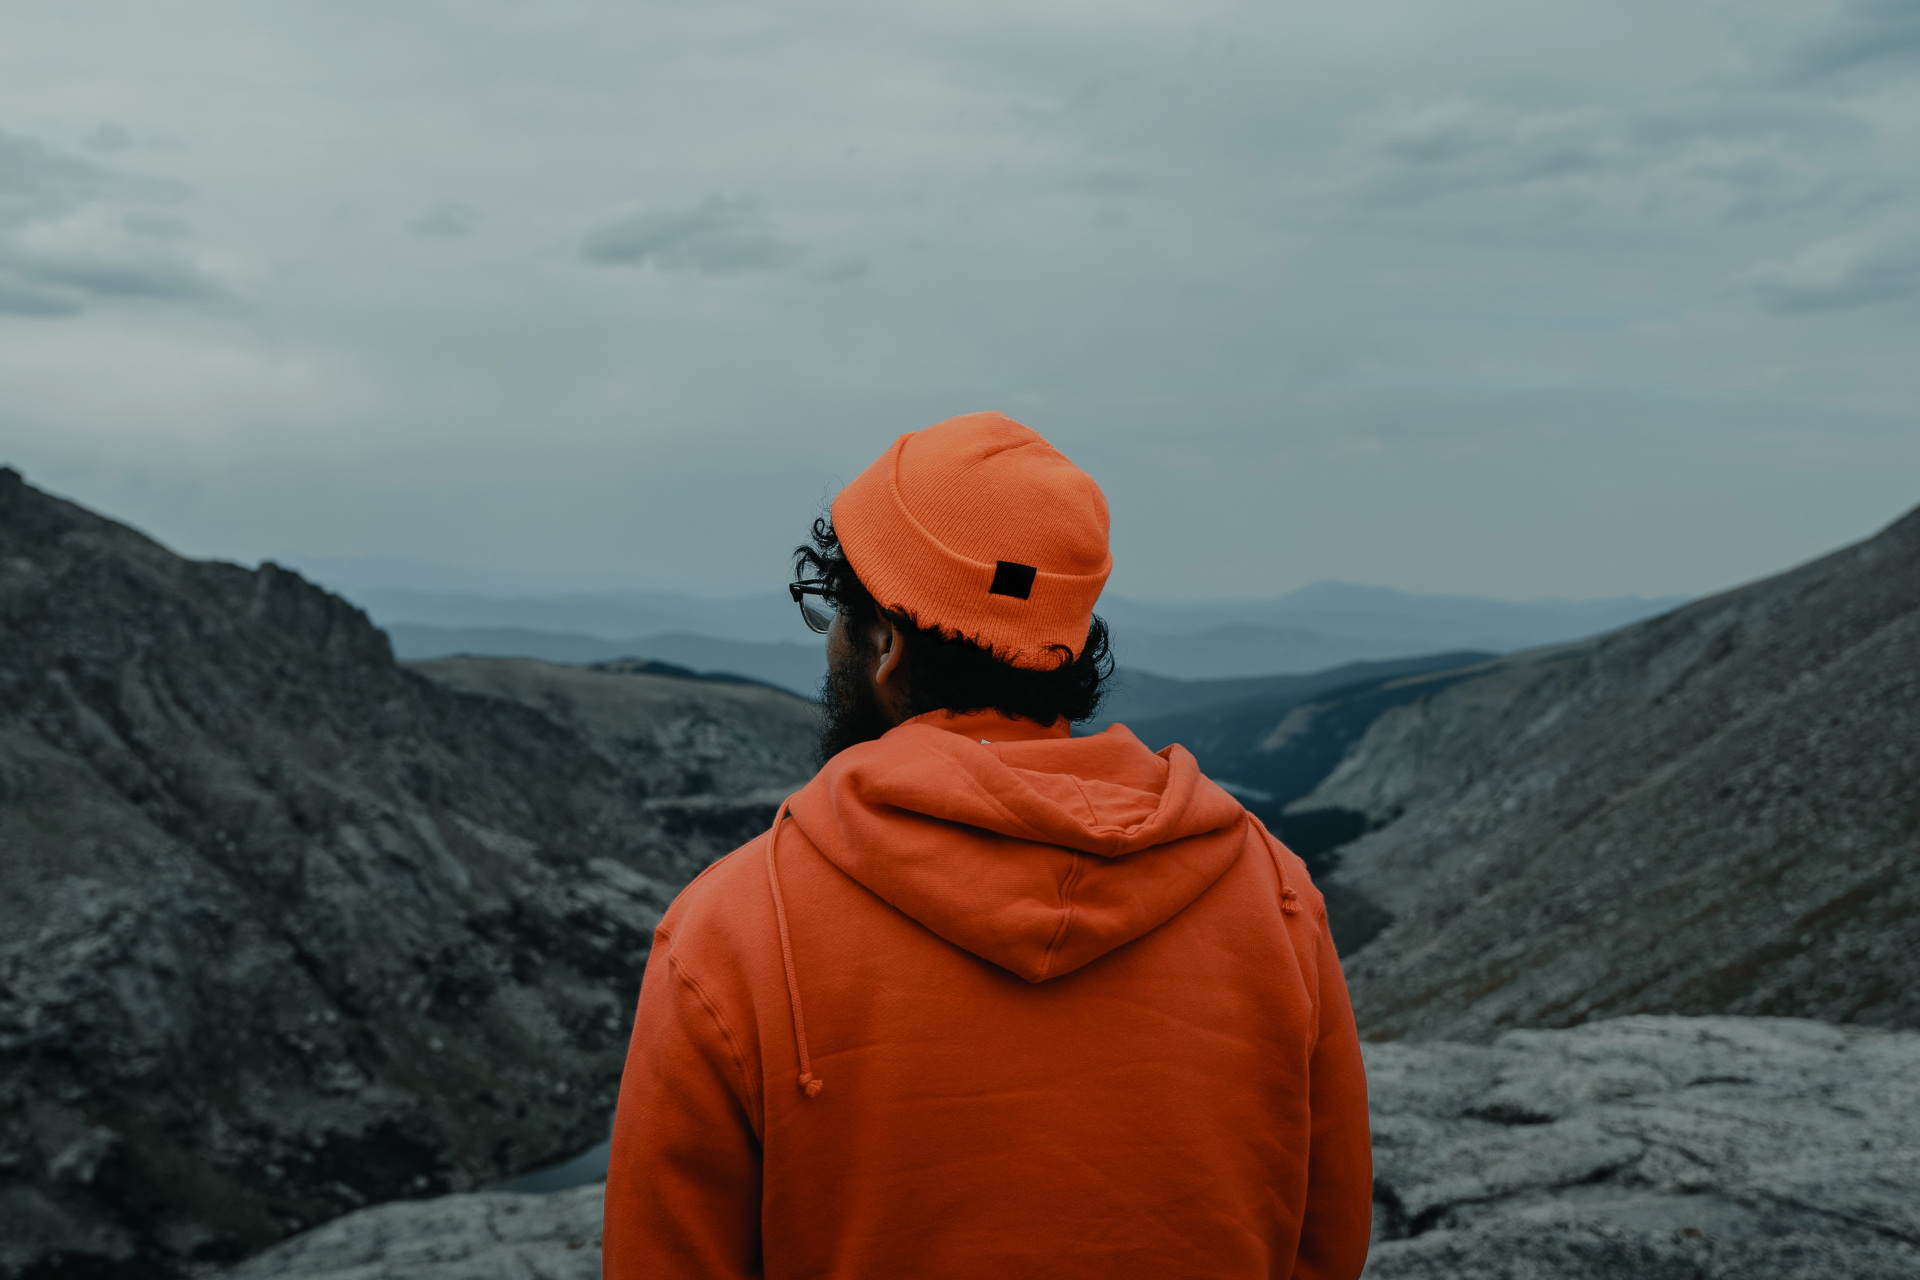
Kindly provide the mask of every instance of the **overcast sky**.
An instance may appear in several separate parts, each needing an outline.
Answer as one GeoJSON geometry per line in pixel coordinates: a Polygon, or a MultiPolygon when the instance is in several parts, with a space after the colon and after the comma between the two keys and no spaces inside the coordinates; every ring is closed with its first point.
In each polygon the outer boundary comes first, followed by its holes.
{"type": "Polygon", "coordinates": [[[1117,592],[1162,599],[1272,594],[1323,578],[1508,597],[1697,593],[1771,571],[1873,531],[1920,499],[1920,0],[1485,0],[1304,3],[813,3],[142,3],[7,4],[0,50],[0,459],[193,555],[398,558],[513,574],[733,592],[779,585],[790,548],[822,499],[903,431],[973,408],[1001,408],[1043,432],[1104,484],[1113,509],[1117,592]]]}

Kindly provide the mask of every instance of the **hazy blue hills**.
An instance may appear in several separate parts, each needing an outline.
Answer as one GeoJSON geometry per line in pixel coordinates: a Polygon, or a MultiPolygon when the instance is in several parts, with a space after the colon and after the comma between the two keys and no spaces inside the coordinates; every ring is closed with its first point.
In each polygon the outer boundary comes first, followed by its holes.
{"type": "Polygon", "coordinates": [[[350,588],[341,591],[380,624],[401,623],[452,629],[520,630],[581,635],[610,640],[669,633],[691,633],[738,641],[773,642],[805,638],[806,633],[783,587],[760,595],[714,600],[682,593],[638,591],[512,596],[390,588],[350,588]]]}
{"type": "MultiPolygon", "coordinates": [[[[1109,596],[1099,608],[1112,627],[1116,657],[1127,670],[1182,680],[1212,680],[1316,672],[1358,661],[1382,661],[1461,651],[1503,653],[1590,636],[1668,611],[1684,602],[1678,598],[1510,601],[1416,594],[1328,581],[1273,599],[1165,605],[1109,596]]],[[[810,694],[825,669],[819,643],[803,630],[785,593],[776,589],[751,597],[712,599],[672,592],[628,591],[500,595],[388,585],[336,585],[392,635],[397,655],[415,660],[462,653],[532,657],[561,662],[596,662],[622,657],[650,658],[704,671],[728,671],[810,694]]]]}
{"type": "Polygon", "coordinates": [[[1159,606],[1118,597],[1102,600],[1101,613],[1117,630],[1188,636],[1229,628],[1298,629],[1362,642],[1391,643],[1434,651],[1448,648],[1510,651],[1597,634],[1677,608],[1688,598],[1631,596],[1584,600],[1550,599],[1509,601],[1476,597],[1418,594],[1388,588],[1329,581],[1311,585],[1277,598],[1159,606]]]}

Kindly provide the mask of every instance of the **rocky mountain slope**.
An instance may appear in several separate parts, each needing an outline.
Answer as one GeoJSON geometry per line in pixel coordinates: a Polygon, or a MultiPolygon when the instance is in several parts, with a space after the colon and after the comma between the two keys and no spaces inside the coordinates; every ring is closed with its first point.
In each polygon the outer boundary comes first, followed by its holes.
{"type": "MultiPolygon", "coordinates": [[[[1446,1042],[1367,1045],[1376,1168],[1375,1241],[1366,1275],[1372,1280],[1626,1280],[1808,1280],[1911,1280],[1920,1266],[1920,1034],[1834,1027],[1799,1020],[1633,1017],[1562,1031],[1509,1033],[1490,1047],[1446,1042]]],[[[287,1242],[235,1269],[227,1280],[575,1280],[599,1276],[601,1189],[593,1185],[551,1196],[470,1195],[369,1209],[287,1242]]]]}
{"type": "Polygon", "coordinates": [[[773,689],[471,661],[406,669],[362,613],[284,570],[185,561],[135,532],[37,491],[0,469],[0,1276],[163,1276],[194,1262],[236,1258],[287,1234],[370,1202],[479,1187],[579,1149],[604,1132],[651,928],[680,881],[772,811],[772,799],[807,776],[814,707],[773,689]]]}
{"type": "Polygon", "coordinates": [[[1335,844],[1351,840],[1366,827],[1353,827],[1351,814],[1329,822],[1329,810],[1294,815],[1287,807],[1321,783],[1377,718],[1393,707],[1427,698],[1459,680],[1472,677],[1492,655],[1467,651],[1445,653],[1393,662],[1351,664],[1311,676],[1196,683],[1251,687],[1234,700],[1127,722],[1130,728],[1156,750],[1176,741],[1194,753],[1207,775],[1225,786],[1319,872],[1319,856],[1335,844]]]}
{"type": "Polygon", "coordinates": [[[1346,962],[1357,1010],[1368,1037],[1486,1038],[1510,1026],[1569,1026],[1597,1016],[1641,1012],[1774,1014],[1903,1027],[1920,1026],[1920,510],[1873,538],[1805,566],[1586,643],[1499,660],[1483,674],[1384,713],[1323,784],[1291,812],[1348,813],[1373,830],[1345,848],[1329,885],[1371,901],[1393,922],[1346,962]]]}
{"type": "Polygon", "coordinates": [[[818,727],[813,706],[782,690],[754,682],[721,682],[706,678],[658,678],[659,663],[615,661],[584,669],[523,659],[462,656],[412,663],[410,668],[449,689],[520,704],[563,726],[646,794],[637,796],[642,811],[659,832],[649,854],[676,885],[692,878],[712,860],[765,830],[786,795],[810,775],[818,727]]]}

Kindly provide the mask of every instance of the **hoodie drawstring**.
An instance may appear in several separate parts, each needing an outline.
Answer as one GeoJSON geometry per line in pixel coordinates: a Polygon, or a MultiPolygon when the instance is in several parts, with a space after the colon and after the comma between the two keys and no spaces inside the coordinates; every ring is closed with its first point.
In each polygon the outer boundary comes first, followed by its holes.
{"type": "Polygon", "coordinates": [[[808,1099],[817,1096],[824,1087],[824,1081],[812,1074],[810,1067],[810,1056],[786,913],[776,866],[775,851],[779,834],[789,814],[787,801],[783,801],[776,815],[769,837],[766,862],[790,1002],[800,1069],[797,1084],[808,1099]]]}
{"type": "Polygon", "coordinates": [[[1300,908],[1300,899],[1289,883],[1279,850],[1281,845],[1256,817],[1254,821],[1262,837],[1279,881],[1279,902],[1282,913],[1289,916],[1297,914],[1300,908]]]}

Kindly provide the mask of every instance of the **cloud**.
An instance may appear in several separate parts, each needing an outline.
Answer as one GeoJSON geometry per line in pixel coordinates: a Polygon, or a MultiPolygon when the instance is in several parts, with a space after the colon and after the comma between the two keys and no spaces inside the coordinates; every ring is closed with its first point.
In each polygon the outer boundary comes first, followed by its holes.
{"type": "Polygon", "coordinates": [[[867,260],[859,255],[847,255],[836,259],[822,270],[820,277],[824,282],[839,284],[852,282],[864,278],[869,274],[870,266],[867,260]]]}
{"type": "Polygon", "coordinates": [[[588,232],[581,242],[580,257],[593,265],[638,266],[651,262],[660,270],[723,274],[784,269],[798,261],[804,250],[770,235],[756,201],[713,197],[694,209],[649,211],[625,218],[588,232]]]}
{"type": "Polygon", "coordinates": [[[458,202],[440,202],[408,224],[408,229],[417,236],[425,238],[454,239],[469,236],[476,230],[480,220],[479,212],[469,205],[458,202]]]}
{"type": "Polygon", "coordinates": [[[175,185],[124,174],[51,150],[32,138],[0,133],[0,314],[41,319],[77,315],[92,301],[135,299],[179,301],[209,299],[225,291],[174,245],[191,233],[185,222],[128,205],[179,198],[185,193],[175,185]]]}
{"type": "Polygon", "coordinates": [[[1691,95],[1666,102],[1533,113],[1456,94],[1409,109],[1375,111],[1353,122],[1343,191],[1345,212],[1394,216],[1465,214],[1481,229],[1529,224],[1558,235],[1579,220],[1619,235],[1640,236],[1660,221],[1706,227],[1800,218],[1825,208],[1850,217],[1900,197],[1898,185],[1847,161],[1875,143],[1875,132],[1858,113],[1835,103],[1749,94],[1714,97],[1691,95]]]}
{"type": "Polygon", "coordinates": [[[1359,192],[1364,203],[1388,206],[1412,206],[1464,191],[1526,185],[1605,171],[1622,164],[1622,147],[1597,127],[1596,112],[1527,113],[1453,95],[1408,111],[1376,115],[1360,123],[1374,160],[1359,192]]]}
{"type": "Polygon", "coordinates": [[[1785,70],[1789,82],[1806,82],[1836,77],[1870,68],[1920,63],[1920,0],[1849,0],[1838,19],[1826,30],[1796,46],[1787,56],[1785,70]]]}
{"type": "Polygon", "coordinates": [[[149,213],[132,213],[123,218],[122,223],[126,230],[134,234],[160,240],[181,240],[191,237],[191,228],[186,222],[169,216],[149,213]]]}
{"type": "Polygon", "coordinates": [[[1151,186],[1151,180],[1141,175],[1116,168],[1105,168],[1091,172],[1082,179],[1080,186],[1089,193],[1105,196],[1116,196],[1134,194],[1151,186]]]}
{"type": "Polygon", "coordinates": [[[16,278],[32,283],[74,290],[98,298],[135,298],[181,300],[205,299],[223,292],[191,263],[157,255],[143,258],[120,254],[94,252],[65,257],[21,258],[10,262],[0,257],[0,270],[11,269],[16,278]]]}
{"type": "Polygon", "coordinates": [[[109,171],[88,162],[54,153],[33,139],[0,132],[0,232],[44,218],[61,215],[114,190],[114,177],[109,171]]]}
{"type": "Polygon", "coordinates": [[[110,153],[126,150],[131,144],[131,140],[125,129],[115,124],[103,122],[85,141],[84,145],[93,150],[110,153]]]}
{"type": "Polygon", "coordinates": [[[1816,242],[1788,261],[1759,265],[1736,282],[1736,288],[1756,298],[1767,310],[1785,314],[1821,312],[1897,302],[1920,294],[1920,239],[1910,237],[1876,240],[1861,236],[1842,236],[1816,242]]]}
{"type": "Polygon", "coordinates": [[[47,292],[8,279],[0,273],[0,314],[34,318],[59,318],[78,314],[82,309],[80,303],[70,297],[47,292]]]}
{"type": "Polygon", "coordinates": [[[1626,137],[1633,145],[1651,152],[1671,151],[1698,142],[1777,142],[1816,143],[1858,139],[1870,132],[1858,115],[1827,102],[1747,96],[1685,101],[1644,109],[1634,114],[1626,123],[1626,137]]]}

